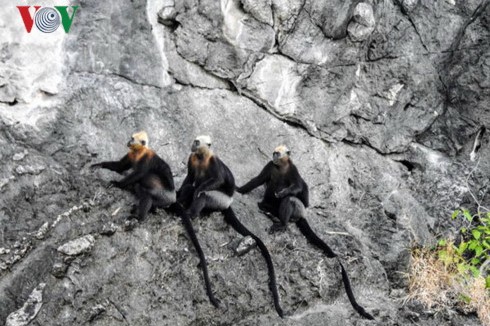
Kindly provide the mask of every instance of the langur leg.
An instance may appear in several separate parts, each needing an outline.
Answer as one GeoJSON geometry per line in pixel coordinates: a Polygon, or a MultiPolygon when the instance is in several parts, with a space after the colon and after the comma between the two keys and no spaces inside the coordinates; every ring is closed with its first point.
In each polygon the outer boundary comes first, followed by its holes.
{"type": "Polygon", "coordinates": [[[177,202],[184,207],[188,207],[191,205],[193,197],[195,191],[195,187],[191,185],[185,185],[187,186],[183,186],[177,194],[177,202]]]}
{"type": "Polygon", "coordinates": [[[273,206],[265,201],[262,201],[258,203],[258,205],[259,209],[267,213],[272,213],[274,209],[273,206]]]}
{"type": "Polygon", "coordinates": [[[152,196],[153,203],[153,207],[156,208],[156,207],[161,208],[166,208],[176,202],[176,195],[175,191],[170,191],[162,189],[155,189],[150,192],[152,196]]]}
{"type": "MultiPolygon", "coordinates": [[[[144,196],[142,188],[139,184],[135,184],[131,192],[135,197],[139,200],[144,197],[144,196]]],[[[139,202],[137,204],[133,204],[132,209],[131,207],[130,214],[132,215],[136,215],[138,214],[139,202]]]]}
{"type": "Polygon", "coordinates": [[[297,198],[292,196],[288,196],[283,199],[280,204],[279,209],[279,218],[280,222],[274,223],[271,227],[269,231],[270,234],[280,231],[286,230],[287,224],[291,221],[296,221],[305,216],[306,211],[304,206],[301,201],[297,198]]]}
{"type": "Polygon", "coordinates": [[[189,208],[185,212],[186,215],[192,219],[194,219],[199,216],[201,212],[206,206],[206,202],[207,200],[205,194],[201,194],[200,196],[193,201],[189,208]]]}
{"type": "Polygon", "coordinates": [[[285,197],[281,202],[279,206],[279,222],[275,222],[270,228],[269,230],[269,234],[272,234],[276,232],[281,232],[286,230],[287,228],[287,224],[292,215],[294,211],[294,207],[290,200],[289,201],[289,197],[285,197]]]}
{"type": "Polygon", "coordinates": [[[221,211],[226,209],[232,204],[233,198],[219,191],[207,191],[202,193],[192,202],[191,207],[187,210],[187,214],[192,218],[196,218],[200,214],[203,209],[208,209],[212,211],[221,211]]]}
{"type": "Polygon", "coordinates": [[[153,205],[153,201],[151,195],[148,193],[144,194],[141,196],[138,208],[138,215],[137,219],[141,221],[145,219],[153,205]]]}
{"type": "Polygon", "coordinates": [[[277,218],[278,212],[278,211],[274,206],[274,205],[264,200],[258,203],[258,205],[259,209],[269,218],[271,219],[273,223],[278,223],[279,221],[278,216],[277,218]]]}
{"type": "Polygon", "coordinates": [[[149,208],[147,212],[145,213],[141,212],[144,210],[142,206],[143,205],[148,205],[148,198],[149,196],[151,200],[151,194],[143,187],[139,184],[135,184],[131,191],[133,194],[139,200],[138,204],[134,204],[131,209],[130,212],[131,215],[137,215],[139,220],[141,217],[143,213],[144,217],[141,219],[145,218],[148,213],[148,212],[153,213],[157,212],[156,211],[155,207],[153,205],[149,208]]]}
{"type": "Polygon", "coordinates": [[[221,211],[226,209],[230,206],[233,201],[233,198],[220,191],[206,191],[204,193],[206,200],[206,209],[221,211]]]}
{"type": "Polygon", "coordinates": [[[152,201],[152,205],[147,213],[156,213],[156,208],[165,208],[176,202],[176,195],[175,191],[168,191],[164,189],[160,188],[152,189],[147,188],[137,183],[134,188],[134,194],[140,201],[139,205],[134,205],[130,212],[134,215],[137,214],[141,217],[141,211],[143,208],[139,209],[143,204],[147,205],[148,200],[147,197],[150,197],[152,201]]]}
{"type": "Polygon", "coordinates": [[[299,198],[295,197],[289,197],[291,202],[294,207],[294,209],[289,221],[292,222],[296,222],[300,219],[306,217],[306,209],[303,203],[299,198]]]}

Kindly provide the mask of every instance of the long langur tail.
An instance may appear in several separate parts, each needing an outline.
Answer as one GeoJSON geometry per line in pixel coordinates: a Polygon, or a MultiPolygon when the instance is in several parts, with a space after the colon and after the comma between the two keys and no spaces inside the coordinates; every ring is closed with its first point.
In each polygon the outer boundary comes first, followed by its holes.
{"type": "Polygon", "coordinates": [[[200,264],[203,274],[207,296],[211,302],[215,307],[219,307],[219,302],[214,296],[212,291],[211,284],[209,278],[206,259],[197,237],[193,227],[191,221],[190,217],[186,214],[178,202],[171,206],[171,210],[181,217],[182,222],[195,248],[200,260],[200,264]]]}
{"type": "Polygon", "coordinates": [[[298,227],[308,241],[323,251],[328,258],[337,258],[338,261],[341,267],[342,278],[346,292],[350,302],[353,307],[359,314],[365,318],[372,320],[375,318],[367,312],[363,307],[358,304],[354,296],[351,286],[350,281],[343,265],[340,261],[337,256],[329,246],[322,240],[316,235],[309,225],[305,218],[300,218],[296,223],[298,227]]]}
{"type": "Polygon", "coordinates": [[[261,253],[265,260],[267,265],[269,277],[269,287],[273,295],[274,305],[277,312],[280,317],[283,318],[284,314],[279,302],[279,298],[276,281],[275,273],[274,268],[270,254],[267,248],[260,238],[259,238],[249,230],[239,221],[231,207],[230,207],[223,211],[225,222],[232,226],[237,232],[243,236],[248,236],[252,237],[255,241],[261,252],[261,253]]]}

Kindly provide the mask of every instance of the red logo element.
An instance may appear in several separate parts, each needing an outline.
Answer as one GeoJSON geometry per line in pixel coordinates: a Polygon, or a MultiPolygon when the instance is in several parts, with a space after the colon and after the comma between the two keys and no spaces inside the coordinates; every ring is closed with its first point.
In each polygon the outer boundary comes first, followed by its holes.
{"type": "MultiPolygon", "coordinates": [[[[30,33],[32,29],[34,21],[34,15],[31,16],[29,9],[32,6],[17,6],[25,26],[27,32],[30,33]]],[[[34,6],[35,9],[34,14],[36,13],[39,8],[41,8],[41,6],[34,6]]]]}

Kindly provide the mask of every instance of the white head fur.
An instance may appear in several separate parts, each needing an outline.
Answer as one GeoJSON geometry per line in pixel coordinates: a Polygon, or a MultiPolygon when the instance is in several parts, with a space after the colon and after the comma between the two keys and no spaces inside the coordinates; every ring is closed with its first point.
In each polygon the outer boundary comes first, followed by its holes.
{"type": "Polygon", "coordinates": [[[193,151],[191,152],[196,152],[197,150],[205,148],[210,149],[212,142],[211,137],[207,135],[199,135],[201,136],[197,136],[193,142],[191,150],[193,151]]]}
{"type": "Polygon", "coordinates": [[[284,161],[289,158],[290,154],[290,150],[284,145],[279,145],[281,146],[276,147],[273,153],[273,161],[276,165],[280,163],[280,161],[284,161]]]}
{"type": "Polygon", "coordinates": [[[128,143],[128,147],[132,147],[135,148],[140,147],[144,147],[148,148],[148,136],[146,132],[144,131],[140,131],[133,134],[132,135],[131,139],[128,143]]]}

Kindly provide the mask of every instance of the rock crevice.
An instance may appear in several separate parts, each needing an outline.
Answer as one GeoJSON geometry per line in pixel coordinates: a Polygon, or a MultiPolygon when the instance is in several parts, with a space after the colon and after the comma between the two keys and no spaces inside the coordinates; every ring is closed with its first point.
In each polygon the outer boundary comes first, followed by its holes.
{"type": "MultiPolygon", "coordinates": [[[[256,208],[262,194],[258,189],[246,196],[235,194],[234,208],[241,221],[265,242],[273,258],[283,307],[292,313],[292,318],[278,319],[268,293],[266,268],[258,250],[225,225],[219,212],[193,222],[209,262],[210,278],[224,309],[214,309],[206,298],[196,256],[179,220],[161,209],[130,231],[123,226],[134,200],[130,194],[108,186],[108,181],[120,177],[110,172],[89,170],[90,163],[121,158],[127,150],[125,145],[131,132],[144,128],[149,134],[153,149],[170,164],[178,187],[185,176],[190,143],[197,134],[211,134],[216,152],[231,169],[239,186],[258,174],[278,144],[288,144],[293,159],[310,188],[309,223],[343,259],[358,301],[384,325],[425,325],[452,323],[480,325],[474,316],[446,313],[432,315],[416,303],[400,304],[406,293],[410,246],[433,244],[437,234],[450,234],[455,227],[449,218],[453,209],[490,202],[490,144],[487,133],[475,158],[469,159],[475,135],[481,125],[490,126],[489,1],[408,1],[215,0],[124,0],[114,3],[86,0],[69,34],[57,34],[42,44],[43,34],[30,39],[26,34],[14,42],[12,35],[21,32],[16,24],[0,26],[0,57],[4,59],[0,71],[0,238],[0,326],[29,323],[33,325],[199,325],[203,324],[266,325],[338,325],[364,323],[351,307],[343,291],[337,265],[309,245],[293,224],[282,234],[268,236],[269,220],[256,208]],[[35,68],[26,64],[25,49],[34,46],[45,64],[35,68]]],[[[17,17],[4,17],[8,23],[17,17]]]]}

